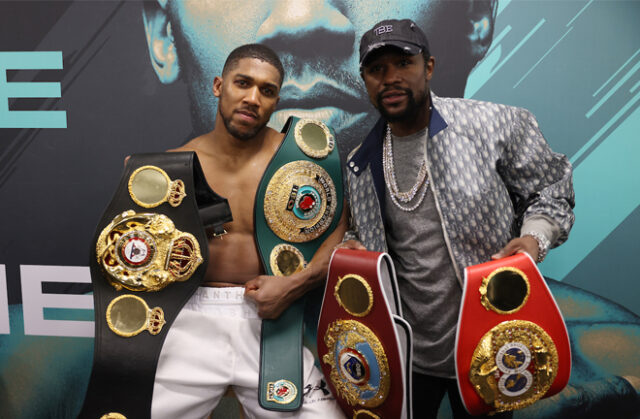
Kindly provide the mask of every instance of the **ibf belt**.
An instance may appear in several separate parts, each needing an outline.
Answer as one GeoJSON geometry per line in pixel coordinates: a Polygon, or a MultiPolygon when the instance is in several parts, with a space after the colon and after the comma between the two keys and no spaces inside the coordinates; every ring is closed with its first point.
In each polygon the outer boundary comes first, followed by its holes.
{"type": "Polygon", "coordinates": [[[323,372],[346,417],[363,418],[411,418],[411,328],[401,316],[400,300],[392,261],[389,254],[357,250],[337,249],[331,259],[318,328],[317,346],[323,372]]]}
{"type": "Polygon", "coordinates": [[[561,314],[543,278],[532,259],[525,252],[510,257],[465,268],[465,285],[459,317],[456,344],[456,373],[463,403],[470,414],[475,415],[519,409],[530,405],[542,398],[551,396],[561,391],[568,383],[571,367],[571,358],[568,334],[561,314]]]}
{"type": "Polygon", "coordinates": [[[149,418],[157,360],[169,328],[183,306],[202,281],[207,264],[208,244],[205,228],[215,235],[224,234],[223,224],[232,220],[228,201],[209,189],[195,152],[132,155],[127,162],[118,189],[99,222],[91,250],[90,268],[94,294],[95,324],[95,338],[93,367],[89,385],[80,418],[149,418]]]}
{"type": "MultiPolygon", "coordinates": [[[[332,130],[320,121],[290,117],[283,129],[285,137],[265,172],[259,186],[255,206],[255,227],[256,241],[266,274],[288,276],[303,269],[329,234],[335,229],[341,214],[343,197],[342,175],[339,156],[332,130]]],[[[275,320],[263,320],[262,325],[261,364],[259,391],[260,405],[267,410],[292,411],[300,407],[302,399],[302,339],[305,300],[299,299],[275,320]]]]}

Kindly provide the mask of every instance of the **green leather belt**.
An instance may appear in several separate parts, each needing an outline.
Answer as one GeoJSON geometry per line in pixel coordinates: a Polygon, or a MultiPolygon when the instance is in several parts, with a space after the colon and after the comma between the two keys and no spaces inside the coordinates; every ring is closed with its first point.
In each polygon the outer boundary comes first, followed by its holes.
{"type": "MultiPolygon", "coordinates": [[[[304,268],[327,237],[336,227],[342,211],[343,197],[342,173],[339,155],[332,130],[320,121],[290,117],[282,131],[287,134],[264,174],[257,192],[255,210],[255,230],[257,246],[266,272],[271,275],[290,275],[304,268]]],[[[279,411],[292,411],[300,408],[302,401],[303,380],[302,351],[304,312],[304,298],[294,302],[278,319],[262,321],[261,365],[259,391],[259,402],[264,409],[279,411]]]]}

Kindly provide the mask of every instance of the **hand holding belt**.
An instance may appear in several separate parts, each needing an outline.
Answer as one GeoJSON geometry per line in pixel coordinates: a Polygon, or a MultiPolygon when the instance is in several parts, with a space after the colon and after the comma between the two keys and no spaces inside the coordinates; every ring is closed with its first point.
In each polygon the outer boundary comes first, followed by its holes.
{"type": "Polygon", "coordinates": [[[324,374],[342,409],[348,417],[383,418],[411,418],[411,388],[412,354],[411,328],[401,316],[401,305],[392,260],[388,254],[358,250],[337,249],[332,256],[318,328],[318,350],[324,374]]]}
{"type": "Polygon", "coordinates": [[[96,326],[93,369],[83,408],[80,414],[80,418],[99,418],[106,414],[121,415],[112,417],[149,418],[150,414],[157,360],[169,328],[184,304],[201,283],[207,266],[208,244],[205,228],[212,230],[214,234],[224,234],[223,224],[232,220],[228,201],[209,189],[195,152],[132,155],[127,161],[119,187],[99,222],[91,250],[90,268],[94,292],[95,328],[96,326]]]}
{"type": "Polygon", "coordinates": [[[525,407],[544,397],[549,397],[561,391],[568,383],[571,367],[571,358],[568,334],[561,314],[542,276],[530,256],[525,253],[465,268],[465,284],[458,323],[456,342],[456,374],[463,403],[471,415],[513,410],[525,407]]]}
{"type": "MultiPolygon", "coordinates": [[[[266,274],[288,276],[304,268],[307,262],[311,260],[317,249],[336,227],[342,211],[343,191],[341,165],[332,130],[321,122],[290,117],[283,129],[286,134],[284,140],[266,170],[260,183],[256,197],[255,214],[255,227],[256,241],[266,274]]],[[[290,411],[298,409],[302,402],[302,340],[305,298],[301,298],[284,311],[278,319],[262,321],[261,365],[259,389],[259,402],[262,407],[269,410],[290,411]]]]}

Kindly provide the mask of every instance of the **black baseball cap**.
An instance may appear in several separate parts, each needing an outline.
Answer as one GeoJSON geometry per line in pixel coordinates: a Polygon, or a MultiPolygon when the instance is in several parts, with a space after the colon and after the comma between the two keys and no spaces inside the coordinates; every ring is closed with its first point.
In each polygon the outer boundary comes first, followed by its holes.
{"type": "Polygon", "coordinates": [[[374,26],[362,36],[360,44],[360,66],[362,66],[369,55],[376,50],[385,46],[391,46],[399,48],[409,54],[414,55],[424,52],[428,56],[429,52],[428,42],[426,36],[416,23],[409,19],[397,20],[391,19],[381,21],[374,26]]]}

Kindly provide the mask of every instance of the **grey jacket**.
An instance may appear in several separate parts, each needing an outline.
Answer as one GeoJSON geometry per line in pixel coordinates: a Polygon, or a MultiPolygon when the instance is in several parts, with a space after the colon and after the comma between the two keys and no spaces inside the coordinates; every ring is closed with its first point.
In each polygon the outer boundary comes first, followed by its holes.
{"type": "MultiPolygon", "coordinates": [[[[565,241],[574,222],[574,197],[571,165],[565,156],[552,151],[541,134],[535,117],[525,109],[498,104],[458,98],[440,98],[431,93],[432,106],[426,150],[416,150],[425,153],[431,190],[440,214],[444,236],[459,282],[465,267],[487,261],[510,240],[519,234],[524,220],[528,224],[551,225],[544,233],[554,247],[565,241]]],[[[386,122],[380,119],[362,144],[352,151],[347,160],[347,180],[350,199],[352,231],[345,237],[359,239],[369,250],[388,251],[384,230],[385,185],[382,164],[382,147],[386,122]]]]}

